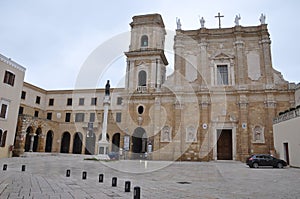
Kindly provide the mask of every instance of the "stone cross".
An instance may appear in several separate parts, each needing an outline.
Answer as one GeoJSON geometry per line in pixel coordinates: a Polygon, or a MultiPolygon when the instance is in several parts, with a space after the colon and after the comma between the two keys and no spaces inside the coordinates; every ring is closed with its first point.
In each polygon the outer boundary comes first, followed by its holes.
{"type": "Polygon", "coordinates": [[[224,15],[220,15],[220,14],[219,12],[217,16],[214,17],[216,18],[220,18],[218,19],[219,21],[219,28],[221,28],[221,17],[224,17],[224,15]]]}

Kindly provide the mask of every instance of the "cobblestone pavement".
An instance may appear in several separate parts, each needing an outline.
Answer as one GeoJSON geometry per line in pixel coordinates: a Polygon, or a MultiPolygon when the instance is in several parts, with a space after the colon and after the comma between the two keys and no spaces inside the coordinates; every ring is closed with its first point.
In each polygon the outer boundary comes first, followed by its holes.
{"type": "Polygon", "coordinates": [[[100,161],[84,160],[87,156],[77,155],[46,155],[36,154],[28,157],[18,158],[0,159],[0,199],[56,199],[60,198],[65,199],[77,199],[92,198],[96,199],[115,198],[133,198],[133,187],[138,186],[141,188],[141,198],[197,198],[212,199],[235,198],[239,199],[254,198],[262,199],[273,198],[280,198],[285,199],[300,198],[300,169],[293,168],[279,169],[268,168],[252,169],[248,168],[244,163],[232,161],[202,162],[178,162],[156,161],[134,161],[126,160],[107,162],[100,161]],[[131,192],[125,192],[125,181],[131,181],[131,192]],[[98,177],[100,173],[104,174],[104,182],[99,184],[98,177]],[[112,187],[112,177],[117,177],[117,187],[112,187]],[[83,171],[87,171],[87,179],[83,181],[82,176],[83,171]],[[70,177],[66,177],[66,171],[69,168],[71,172],[70,177]],[[3,164],[7,164],[7,170],[3,171],[3,164]],[[22,165],[25,165],[25,171],[21,171],[22,165]]]}

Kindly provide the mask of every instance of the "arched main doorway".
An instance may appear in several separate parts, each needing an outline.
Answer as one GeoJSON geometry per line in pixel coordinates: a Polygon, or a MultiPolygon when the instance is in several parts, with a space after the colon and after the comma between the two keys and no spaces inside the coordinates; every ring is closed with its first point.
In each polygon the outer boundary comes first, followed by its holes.
{"type": "Polygon", "coordinates": [[[82,139],[83,137],[81,133],[79,132],[75,133],[75,134],[73,142],[73,149],[72,153],[75,154],[81,154],[82,150],[82,139]]]}
{"type": "Polygon", "coordinates": [[[115,133],[112,138],[112,146],[111,151],[114,152],[118,152],[119,151],[120,141],[120,133],[115,133]]]}
{"type": "Polygon", "coordinates": [[[53,136],[53,134],[54,136],[53,131],[49,130],[47,133],[46,137],[46,141],[45,152],[51,152],[52,150],[53,136]]]}
{"type": "Polygon", "coordinates": [[[86,140],[85,154],[90,155],[94,155],[95,153],[95,135],[93,131],[90,131],[87,133],[86,140]]]}
{"type": "Polygon", "coordinates": [[[37,152],[38,150],[39,142],[39,138],[42,133],[42,132],[41,128],[37,128],[34,138],[33,147],[33,152],[37,152]]]}
{"type": "Polygon", "coordinates": [[[136,159],[138,158],[142,158],[147,149],[147,136],[146,132],[143,128],[139,127],[135,129],[133,134],[132,137],[132,151],[133,153],[132,158],[136,159]]]}
{"type": "Polygon", "coordinates": [[[62,136],[61,147],[61,148],[60,152],[63,153],[69,153],[70,139],[70,133],[68,132],[64,132],[62,136]]]}
{"type": "Polygon", "coordinates": [[[31,137],[32,133],[33,135],[33,128],[30,126],[29,126],[26,131],[25,146],[24,145],[25,152],[29,152],[30,151],[31,137]]]}

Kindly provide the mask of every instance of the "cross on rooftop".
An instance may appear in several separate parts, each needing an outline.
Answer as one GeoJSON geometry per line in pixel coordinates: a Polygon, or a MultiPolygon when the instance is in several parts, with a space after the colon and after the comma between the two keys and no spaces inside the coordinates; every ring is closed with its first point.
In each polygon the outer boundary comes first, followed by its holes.
{"type": "Polygon", "coordinates": [[[216,18],[220,18],[218,19],[219,21],[219,28],[221,28],[221,17],[224,17],[224,15],[220,15],[220,11],[217,16],[214,17],[216,18]]]}

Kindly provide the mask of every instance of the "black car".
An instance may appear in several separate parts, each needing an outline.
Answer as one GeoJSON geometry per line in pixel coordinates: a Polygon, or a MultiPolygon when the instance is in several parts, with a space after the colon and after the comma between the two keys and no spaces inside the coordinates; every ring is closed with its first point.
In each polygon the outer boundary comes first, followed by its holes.
{"type": "Polygon", "coordinates": [[[246,164],[251,168],[257,168],[261,166],[271,166],[275,168],[282,168],[286,166],[287,166],[287,164],[284,160],[278,159],[270,155],[266,154],[256,154],[251,156],[246,159],[246,164]]]}

